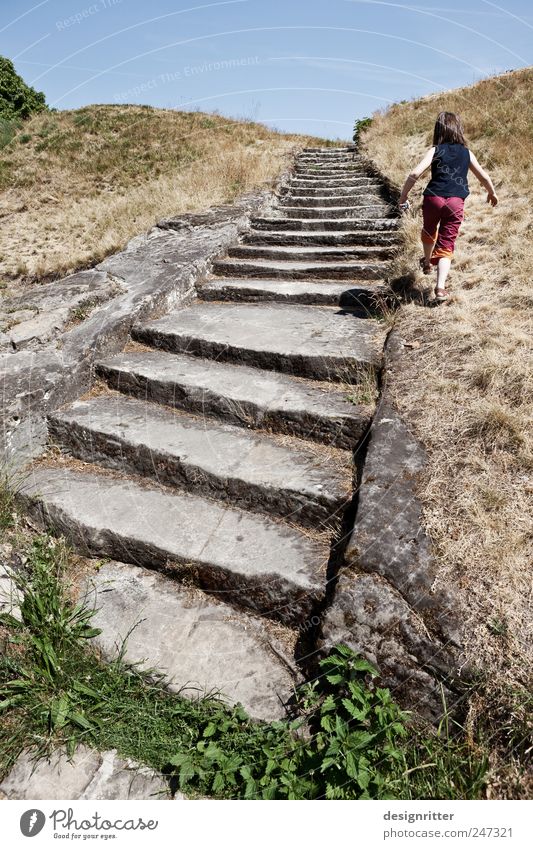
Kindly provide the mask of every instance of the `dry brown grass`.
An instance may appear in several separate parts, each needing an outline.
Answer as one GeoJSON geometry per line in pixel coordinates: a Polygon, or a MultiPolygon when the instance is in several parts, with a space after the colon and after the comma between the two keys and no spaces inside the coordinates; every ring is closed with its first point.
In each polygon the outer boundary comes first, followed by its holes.
{"type": "MultiPolygon", "coordinates": [[[[470,146],[493,177],[501,201],[494,211],[486,205],[486,194],[474,178],[450,281],[453,297],[450,303],[433,310],[412,303],[401,308],[397,326],[401,336],[410,341],[417,339],[421,346],[408,354],[408,366],[396,377],[393,389],[398,406],[428,450],[429,459],[421,489],[426,524],[440,561],[438,584],[454,587],[462,604],[468,660],[483,668],[494,692],[513,693],[529,685],[533,648],[531,621],[533,542],[533,372],[531,267],[533,263],[533,122],[532,117],[533,69],[526,69],[482,82],[467,88],[397,106],[377,115],[363,142],[366,152],[398,187],[414,163],[430,144],[434,119],[441,109],[462,113],[470,146]]],[[[411,274],[421,288],[435,286],[414,269],[421,252],[419,241],[420,216],[416,210],[404,220],[405,248],[395,263],[397,274],[411,274]]],[[[410,197],[417,201],[427,181],[422,178],[410,197]]],[[[473,710],[487,711],[487,703],[478,699],[473,710]]]]}
{"type": "Polygon", "coordinates": [[[257,123],[236,121],[215,115],[131,106],[90,106],[80,110],[40,114],[27,122],[0,155],[0,273],[6,278],[38,279],[52,278],[92,264],[124,246],[130,238],[150,228],[158,219],[233,201],[239,194],[252,189],[269,187],[288,162],[291,152],[297,147],[321,142],[310,137],[280,134],[257,123]]]}

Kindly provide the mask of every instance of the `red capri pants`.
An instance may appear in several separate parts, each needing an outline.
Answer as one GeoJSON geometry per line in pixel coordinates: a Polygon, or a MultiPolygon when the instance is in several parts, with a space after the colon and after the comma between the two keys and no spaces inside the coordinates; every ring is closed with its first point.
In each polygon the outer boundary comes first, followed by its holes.
{"type": "Polygon", "coordinates": [[[464,199],[459,197],[452,197],[446,198],[426,195],[423,199],[423,226],[421,234],[422,242],[434,244],[431,260],[431,264],[437,264],[439,259],[443,257],[453,257],[455,243],[464,214],[464,199]]]}

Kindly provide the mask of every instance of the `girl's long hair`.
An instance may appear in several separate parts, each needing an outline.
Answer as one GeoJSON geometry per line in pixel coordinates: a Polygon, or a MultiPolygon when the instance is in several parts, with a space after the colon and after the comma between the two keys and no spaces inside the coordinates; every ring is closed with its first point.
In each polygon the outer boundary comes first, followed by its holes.
{"type": "Polygon", "coordinates": [[[443,111],[439,113],[434,129],[433,138],[433,146],[446,143],[466,145],[462,122],[459,115],[455,113],[443,111]]]}

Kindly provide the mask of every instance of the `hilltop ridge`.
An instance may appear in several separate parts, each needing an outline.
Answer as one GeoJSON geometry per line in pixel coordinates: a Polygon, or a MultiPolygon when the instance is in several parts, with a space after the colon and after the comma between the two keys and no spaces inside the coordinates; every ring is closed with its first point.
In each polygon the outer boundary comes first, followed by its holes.
{"type": "Polygon", "coordinates": [[[184,112],[129,105],[95,105],[72,111],[44,112],[29,118],[0,152],[0,218],[3,224],[0,239],[0,272],[6,279],[41,280],[54,278],[95,263],[124,246],[130,238],[149,229],[159,219],[186,212],[198,211],[233,200],[245,191],[271,186],[288,161],[293,150],[317,141],[311,137],[279,133],[261,124],[198,112],[184,112]]]}

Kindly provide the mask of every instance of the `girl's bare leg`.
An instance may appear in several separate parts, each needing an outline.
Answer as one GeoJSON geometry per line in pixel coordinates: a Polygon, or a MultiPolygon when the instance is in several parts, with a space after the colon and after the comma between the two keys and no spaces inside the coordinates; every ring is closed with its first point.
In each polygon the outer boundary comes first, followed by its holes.
{"type": "Polygon", "coordinates": [[[420,261],[420,265],[422,269],[424,274],[427,275],[431,273],[432,267],[430,260],[434,246],[434,242],[430,242],[422,241],[424,256],[420,261]]]}
{"type": "Polygon", "coordinates": [[[451,265],[451,258],[445,257],[441,257],[438,262],[437,271],[437,279],[436,290],[446,290],[446,281],[451,265]]]}

